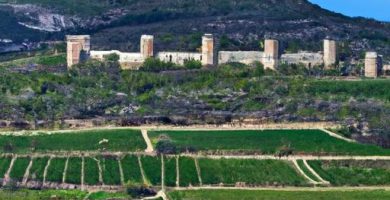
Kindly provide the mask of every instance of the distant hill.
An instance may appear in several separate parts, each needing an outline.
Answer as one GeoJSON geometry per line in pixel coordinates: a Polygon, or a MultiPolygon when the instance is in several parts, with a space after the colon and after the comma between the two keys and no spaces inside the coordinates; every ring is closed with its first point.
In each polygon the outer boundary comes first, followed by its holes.
{"type": "Polygon", "coordinates": [[[281,40],[283,49],[293,52],[299,49],[317,51],[321,50],[321,40],[328,36],[345,42],[341,51],[343,58],[353,54],[357,57],[361,57],[362,50],[375,50],[387,57],[390,53],[390,24],[369,19],[348,17],[325,10],[305,0],[163,0],[80,0],[2,0],[3,4],[0,8],[0,38],[21,41],[27,39],[36,41],[54,39],[62,39],[66,33],[89,33],[93,35],[92,41],[95,49],[107,49],[134,50],[138,49],[139,36],[144,33],[156,35],[156,49],[193,50],[199,47],[201,34],[205,32],[213,33],[218,36],[220,48],[225,49],[231,49],[252,50],[260,48],[259,40],[265,37],[273,37],[281,40]]]}

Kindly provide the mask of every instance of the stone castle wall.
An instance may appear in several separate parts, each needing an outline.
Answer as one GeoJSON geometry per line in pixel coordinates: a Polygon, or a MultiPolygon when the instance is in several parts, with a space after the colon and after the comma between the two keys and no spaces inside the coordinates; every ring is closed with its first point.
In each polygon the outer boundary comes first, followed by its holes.
{"type": "Polygon", "coordinates": [[[329,69],[336,64],[337,58],[337,52],[336,41],[332,40],[326,39],[324,41],[324,47],[323,45],[324,51],[324,65],[326,69],[329,69]]]}

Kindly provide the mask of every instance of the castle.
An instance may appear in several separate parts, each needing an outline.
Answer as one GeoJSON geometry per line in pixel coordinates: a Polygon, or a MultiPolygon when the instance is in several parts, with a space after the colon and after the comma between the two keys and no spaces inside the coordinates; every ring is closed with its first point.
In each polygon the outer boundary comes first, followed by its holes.
{"type": "MultiPolygon", "coordinates": [[[[303,64],[308,67],[323,65],[327,69],[331,69],[337,64],[337,46],[336,41],[327,38],[323,42],[323,52],[304,52],[280,54],[279,41],[272,39],[265,39],[264,44],[264,51],[220,51],[216,54],[213,34],[204,34],[202,38],[201,52],[176,52],[166,51],[158,52],[155,56],[154,47],[154,36],[150,35],[142,35],[140,41],[140,52],[122,52],[117,50],[101,51],[97,51],[91,50],[90,39],[90,35],[70,35],[66,36],[67,42],[67,62],[68,68],[71,68],[73,65],[91,58],[99,60],[104,60],[107,55],[116,54],[119,56],[119,63],[123,69],[137,70],[144,62],[148,58],[154,57],[165,62],[171,62],[179,65],[183,65],[188,60],[200,61],[203,66],[209,66],[227,63],[236,62],[247,64],[255,62],[261,62],[265,69],[275,70],[280,63],[293,64],[303,64]]],[[[365,62],[365,76],[374,78],[378,76],[380,67],[380,60],[376,52],[367,52],[365,62]]]]}

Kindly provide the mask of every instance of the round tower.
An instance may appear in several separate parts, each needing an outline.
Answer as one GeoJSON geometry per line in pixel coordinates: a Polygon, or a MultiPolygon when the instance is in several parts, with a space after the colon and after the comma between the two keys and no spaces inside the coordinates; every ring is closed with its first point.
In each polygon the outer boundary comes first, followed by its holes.
{"type": "Polygon", "coordinates": [[[141,37],[140,48],[140,52],[142,56],[146,59],[147,58],[153,57],[154,53],[154,36],[150,35],[142,35],[141,37]]]}
{"type": "Polygon", "coordinates": [[[328,38],[324,40],[323,49],[324,55],[324,63],[325,69],[329,69],[335,65],[337,60],[337,52],[336,41],[328,38]]]}
{"type": "Polygon", "coordinates": [[[202,60],[201,58],[202,64],[203,66],[214,65],[214,39],[212,34],[205,34],[202,38],[202,60]]]}
{"type": "Polygon", "coordinates": [[[366,52],[365,61],[365,76],[368,77],[374,78],[378,77],[378,54],[375,52],[366,52]]]}

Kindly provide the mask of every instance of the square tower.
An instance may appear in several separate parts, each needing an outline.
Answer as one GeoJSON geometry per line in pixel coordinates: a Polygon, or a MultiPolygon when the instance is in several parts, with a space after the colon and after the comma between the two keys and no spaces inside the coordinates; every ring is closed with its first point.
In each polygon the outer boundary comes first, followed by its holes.
{"type": "Polygon", "coordinates": [[[214,65],[214,39],[212,34],[205,34],[202,38],[202,57],[201,61],[203,66],[214,65]]]}
{"type": "Polygon", "coordinates": [[[378,76],[378,54],[375,52],[366,52],[365,61],[365,76],[368,77],[373,78],[377,78],[378,76]]]}
{"type": "Polygon", "coordinates": [[[279,44],[278,40],[268,39],[265,40],[264,53],[263,61],[264,67],[265,69],[269,68],[270,69],[275,70],[278,65],[279,57],[279,44]]]}
{"type": "Polygon", "coordinates": [[[337,52],[336,41],[328,39],[326,39],[325,38],[323,47],[324,55],[324,65],[325,69],[329,69],[336,64],[337,58],[337,52]]]}
{"type": "Polygon", "coordinates": [[[90,51],[90,36],[88,35],[68,35],[66,36],[67,44],[67,64],[68,68],[71,68],[71,66],[85,60],[89,57],[90,51]]]}
{"type": "Polygon", "coordinates": [[[140,52],[144,59],[148,58],[153,57],[154,53],[154,36],[150,35],[143,35],[141,36],[140,47],[140,52]]]}

